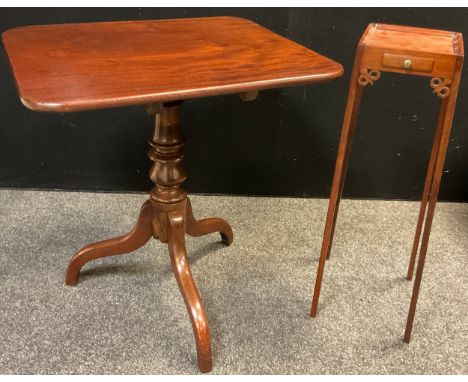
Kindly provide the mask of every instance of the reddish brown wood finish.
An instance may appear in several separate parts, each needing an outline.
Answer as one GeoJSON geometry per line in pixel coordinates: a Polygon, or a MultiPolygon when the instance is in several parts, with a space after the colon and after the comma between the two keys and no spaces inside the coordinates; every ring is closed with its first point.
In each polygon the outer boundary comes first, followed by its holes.
{"type": "Polygon", "coordinates": [[[459,34],[459,41],[461,48],[460,54],[455,64],[453,80],[449,97],[443,99],[441,110],[442,114],[440,120],[443,125],[435,168],[433,175],[431,189],[429,193],[429,201],[427,214],[425,219],[423,235],[421,243],[419,257],[411,300],[404,337],[406,343],[410,342],[414,319],[425,262],[433,219],[445,161],[456,103],[464,58],[463,53],[463,42],[461,34],[459,34]]]}
{"type": "Polygon", "coordinates": [[[185,233],[196,237],[219,231],[223,244],[230,245],[233,240],[233,233],[231,227],[225,220],[218,218],[211,218],[198,221],[194,218],[191,205],[186,193],[181,187],[181,183],[185,180],[186,176],[183,164],[183,139],[179,123],[180,101],[163,105],[152,105],[147,109],[155,115],[155,128],[150,140],[151,149],[148,156],[155,162],[150,172],[151,179],[157,183],[151,192],[150,199],[143,204],[138,221],[133,231],[124,236],[89,245],[78,252],[70,261],[66,276],[66,284],[72,286],[77,284],[80,270],[86,263],[98,258],[131,252],[143,246],[152,236],[162,242],[167,243],[175,276],[185,302],[192,324],[197,349],[199,369],[203,372],[209,372],[212,366],[210,334],[206,314],[190,270],[185,250],[185,233]]]}
{"type": "Polygon", "coordinates": [[[215,218],[208,218],[197,221],[194,217],[191,204],[190,199],[187,198],[186,215],[186,233],[193,237],[197,237],[206,235],[215,232],[219,232],[223,243],[229,246],[233,241],[233,233],[230,225],[226,223],[225,219],[215,218]]]}
{"type": "Polygon", "coordinates": [[[432,183],[438,155],[446,111],[447,105],[447,101],[445,98],[442,103],[437,126],[435,132],[434,139],[427,171],[419,214],[417,224],[416,231],[411,254],[406,278],[409,282],[412,280],[417,254],[419,247],[423,225],[424,220],[426,213],[428,200],[432,186],[432,183]]]}
{"type": "Polygon", "coordinates": [[[438,30],[417,28],[382,24],[370,24],[359,43],[364,49],[362,60],[363,66],[383,72],[392,72],[432,77],[453,78],[455,65],[457,58],[463,50],[463,44],[458,33],[438,30]],[[403,64],[405,60],[401,60],[401,67],[391,67],[386,64],[385,54],[397,55],[409,59],[413,62],[407,70],[403,64]],[[428,60],[434,60],[433,70],[428,71],[426,64],[420,64],[428,60]]]}
{"type": "Polygon", "coordinates": [[[136,224],[133,230],[129,233],[123,236],[116,238],[107,240],[89,245],[76,253],[72,258],[67,268],[65,284],[71,286],[75,286],[78,281],[80,270],[87,262],[100,258],[105,257],[129,253],[134,251],[143,246],[152,237],[152,229],[151,225],[153,213],[149,199],[142,207],[136,224]]]}
{"type": "Polygon", "coordinates": [[[241,93],[296,84],[314,83],[333,79],[341,76],[343,72],[341,65],[304,47],[278,35],[249,20],[235,17],[212,17],[210,18],[68,24],[20,27],[4,32],[3,39],[15,76],[22,102],[29,108],[34,110],[62,112],[160,102],[231,93],[241,93]]]}
{"type": "Polygon", "coordinates": [[[375,83],[380,77],[380,72],[393,72],[432,77],[430,84],[435,94],[442,100],[439,119],[429,162],[416,231],[407,277],[411,281],[418,248],[420,248],[420,253],[404,338],[405,342],[409,343],[411,335],[416,307],[424,266],[432,223],[440,185],[462,69],[464,52],[462,34],[454,32],[379,24],[370,24],[361,38],[356,55],[342,130],[324,233],[310,316],[316,316],[325,263],[330,253],[352,140],[355,130],[361,94],[364,87],[375,83]],[[421,231],[423,235],[421,242],[421,231]]]}
{"type": "Polygon", "coordinates": [[[194,218],[190,202],[180,184],[186,179],[183,149],[184,142],[179,123],[181,99],[232,93],[238,93],[243,101],[255,100],[259,90],[291,85],[315,83],[333,79],[343,75],[342,65],[276,34],[251,21],[234,17],[215,17],[210,18],[93,23],[21,27],[3,32],[3,40],[15,77],[21,99],[25,106],[33,110],[63,112],[142,104],[147,104],[147,110],[156,120],[154,133],[150,138],[149,157],[154,163],[149,176],[155,184],[149,199],[143,206],[135,228],[127,235],[87,246],[73,256],[67,270],[66,285],[76,285],[81,267],[93,259],[131,252],[145,244],[151,236],[168,245],[174,272],[191,320],[197,349],[199,369],[204,372],[211,370],[212,364],[210,334],[206,315],[187,261],[184,235],[200,236],[219,231],[224,244],[229,245],[233,242],[233,231],[224,219],[212,218],[198,221],[194,218]]]}
{"type": "Polygon", "coordinates": [[[186,255],[185,242],[185,215],[183,210],[176,210],[168,212],[169,251],[171,259],[172,267],[180,290],[184,299],[191,321],[195,338],[198,358],[198,365],[201,372],[209,372],[212,367],[211,340],[207,317],[198,291],[191,273],[186,255]]]}
{"type": "Polygon", "coordinates": [[[339,206],[341,198],[351,145],[356,125],[360,102],[362,94],[362,87],[358,85],[359,69],[359,64],[362,51],[358,48],[353,69],[342,130],[336,163],[326,222],[317,273],[313,299],[310,316],[314,317],[316,316],[318,301],[324,269],[326,259],[330,258],[330,254],[339,206]]]}

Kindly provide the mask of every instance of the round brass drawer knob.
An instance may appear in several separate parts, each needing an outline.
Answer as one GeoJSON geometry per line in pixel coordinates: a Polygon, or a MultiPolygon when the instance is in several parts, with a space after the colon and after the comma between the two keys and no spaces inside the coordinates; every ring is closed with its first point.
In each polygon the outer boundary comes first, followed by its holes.
{"type": "Polygon", "coordinates": [[[412,61],[410,59],[406,59],[403,64],[404,64],[404,68],[406,69],[410,69],[412,65],[412,61]]]}

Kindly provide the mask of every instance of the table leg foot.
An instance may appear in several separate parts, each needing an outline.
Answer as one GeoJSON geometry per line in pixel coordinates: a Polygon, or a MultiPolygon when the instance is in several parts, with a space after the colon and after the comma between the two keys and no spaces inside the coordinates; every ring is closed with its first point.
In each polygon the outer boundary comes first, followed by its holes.
{"type": "Polygon", "coordinates": [[[142,207],[136,225],[132,231],[126,235],[92,244],[85,247],[76,253],[71,259],[66,272],[65,284],[69,286],[74,286],[77,284],[81,268],[88,262],[99,258],[128,253],[136,250],[144,245],[152,236],[152,223],[153,213],[150,201],[146,201],[142,207]]]}
{"type": "Polygon", "coordinates": [[[185,225],[184,212],[179,210],[168,213],[168,220],[169,224],[168,231],[168,246],[173,270],[180,290],[185,302],[191,321],[195,338],[198,360],[198,364],[200,371],[205,373],[210,371],[212,367],[211,345],[211,341],[207,317],[199,294],[191,273],[186,255],[185,240],[185,225]]]}
{"type": "Polygon", "coordinates": [[[233,232],[231,226],[224,219],[218,218],[209,218],[200,220],[196,220],[194,216],[190,200],[187,197],[186,218],[186,233],[191,236],[196,237],[203,236],[215,232],[219,232],[223,243],[228,246],[233,243],[233,232]]]}

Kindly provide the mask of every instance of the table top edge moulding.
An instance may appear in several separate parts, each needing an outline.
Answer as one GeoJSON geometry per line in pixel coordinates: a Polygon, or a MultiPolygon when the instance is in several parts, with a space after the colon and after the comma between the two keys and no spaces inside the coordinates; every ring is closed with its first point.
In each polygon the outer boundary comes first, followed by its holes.
{"type": "Polygon", "coordinates": [[[142,206],[134,228],[127,234],[87,245],[73,255],[66,270],[65,285],[74,286],[78,283],[82,266],[94,260],[134,252],[153,239],[167,245],[173,272],[185,304],[192,326],[199,370],[208,373],[212,367],[211,337],[207,315],[190,269],[185,240],[186,236],[198,237],[218,233],[223,244],[227,246],[233,242],[234,234],[228,222],[221,218],[196,219],[187,192],[181,185],[187,178],[184,149],[185,142],[180,121],[183,99],[239,92],[241,100],[248,101],[254,99],[258,90],[292,85],[317,83],[336,78],[344,73],[341,65],[325,57],[246,19],[231,17],[212,17],[210,18],[150,20],[20,27],[4,32],[3,39],[20,96],[25,106],[33,110],[63,112],[143,104],[153,120],[154,127],[149,139],[148,157],[153,162],[148,175],[154,185],[142,206]]]}
{"type": "Polygon", "coordinates": [[[343,75],[343,68],[340,64],[271,31],[250,20],[237,17],[207,17],[201,18],[146,20],[45,25],[18,27],[5,31],[2,36],[21,100],[31,110],[51,112],[66,112],[164,102],[235,93],[241,93],[288,86],[311,84],[332,80],[343,75]]]}

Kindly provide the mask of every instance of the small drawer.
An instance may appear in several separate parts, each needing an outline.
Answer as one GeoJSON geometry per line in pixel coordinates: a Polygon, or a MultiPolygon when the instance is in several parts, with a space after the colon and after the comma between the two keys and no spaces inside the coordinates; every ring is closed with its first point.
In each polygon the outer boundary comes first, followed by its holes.
{"type": "Polygon", "coordinates": [[[391,54],[384,54],[382,64],[384,67],[395,68],[395,69],[408,70],[423,72],[432,72],[434,64],[434,59],[429,58],[425,58],[410,56],[397,55],[391,54]]]}

